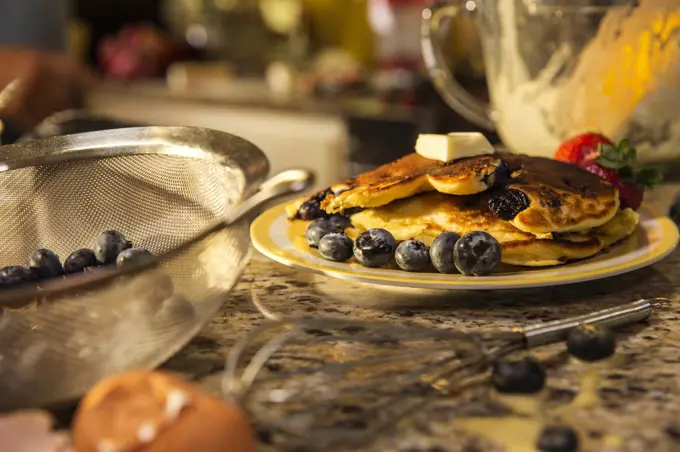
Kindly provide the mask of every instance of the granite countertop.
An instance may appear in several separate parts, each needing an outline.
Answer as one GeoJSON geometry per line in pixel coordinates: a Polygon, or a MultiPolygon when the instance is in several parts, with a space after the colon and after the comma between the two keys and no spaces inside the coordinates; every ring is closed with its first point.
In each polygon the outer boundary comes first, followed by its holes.
{"type": "Polygon", "coordinates": [[[674,303],[657,311],[645,322],[620,330],[616,357],[608,362],[586,365],[566,356],[564,344],[555,344],[536,351],[536,356],[549,362],[547,388],[542,395],[539,410],[529,413],[515,410],[517,403],[499,399],[486,384],[414,415],[409,423],[400,424],[396,432],[386,433],[365,450],[442,451],[531,451],[539,428],[545,422],[566,422],[579,430],[585,451],[680,451],[680,252],[676,252],[658,264],[626,275],[589,283],[543,289],[479,292],[404,291],[341,281],[284,266],[255,253],[243,277],[219,313],[188,346],[166,364],[166,368],[183,373],[213,393],[219,394],[221,375],[229,348],[246,332],[266,319],[255,306],[254,301],[271,315],[294,316],[332,316],[438,327],[451,326],[464,330],[501,329],[581,314],[644,298],[669,296],[674,303]]]}

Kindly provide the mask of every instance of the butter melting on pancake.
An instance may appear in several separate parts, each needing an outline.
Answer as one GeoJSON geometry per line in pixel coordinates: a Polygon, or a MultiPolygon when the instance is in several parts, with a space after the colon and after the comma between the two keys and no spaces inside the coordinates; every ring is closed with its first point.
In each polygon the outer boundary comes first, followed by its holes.
{"type": "Polygon", "coordinates": [[[395,200],[406,198],[420,193],[434,190],[451,195],[469,195],[483,192],[496,183],[496,171],[504,169],[501,159],[493,155],[484,155],[447,162],[427,159],[416,153],[412,153],[400,159],[358,176],[342,183],[331,186],[328,194],[321,202],[321,208],[327,213],[333,214],[356,208],[366,208],[383,206],[395,200]]]}
{"type": "Polygon", "coordinates": [[[532,234],[521,231],[508,222],[500,219],[488,209],[489,193],[473,196],[459,197],[433,192],[419,195],[408,199],[397,201],[383,207],[368,209],[353,215],[351,219],[354,228],[347,229],[347,233],[354,239],[363,231],[373,228],[383,228],[391,232],[397,240],[418,239],[429,245],[442,232],[452,231],[462,235],[474,231],[484,231],[492,235],[502,244],[502,261],[507,264],[525,266],[554,266],[570,260],[591,257],[603,249],[629,236],[634,230],[638,221],[638,216],[634,211],[627,209],[620,212],[606,224],[585,233],[568,233],[556,238],[539,238],[532,234]]]}
{"type": "Polygon", "coordinates": [[[539,236],[556,232],[586,231],[604,224],[611,220],[617,213],[619,208],[619,198],[616,188],[598,176],[574,165],[546,158],[506,153],[499,153],[510,169],[511,179],[506,188],[495,192],[490,202],[490,208],[500,219],[507,220],[519,230],[539,236]]]}

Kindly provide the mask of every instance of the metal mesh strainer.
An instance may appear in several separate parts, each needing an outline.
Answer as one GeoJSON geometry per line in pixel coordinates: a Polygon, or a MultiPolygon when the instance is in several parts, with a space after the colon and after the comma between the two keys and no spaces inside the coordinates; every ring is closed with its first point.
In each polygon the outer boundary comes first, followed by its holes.
{"type": "MultiPolygon", "coordinates": [[[[59,137],[0,148],[4,163],[0,164],[0,265],[22,265],[38,247],[52,248],[62,259],[78,248],[92,248],[97,235],[107,229],[119,229],[137,246],[142,246],[159,255],[170,251],[230,216],[236,205],[255,192],[269,170],[265,155],[249,142],[228,134],[196,128],[166,128],[146,127],[59,137]]],[[[36,290],[39,296],[20,309],[6,310],[0,319],[0,406],[1,410],[42,406],[75,399],[102,378],[127,369],[157,366],[184,345],[216,310],[239,276],[247,260],[249,241],[246,221],[237,221],[225,228],[217,228],[173,254],[160,256],[157,267],[109,278],[86,288],[78,284],[60,291],[48,290],[64,281],[53,281],[36,290]]],[[[12,296],[3,294],[0,304],[13,304],[12,296]]],[[[65,280],[88,279],[88,274],[65,280]]]]}

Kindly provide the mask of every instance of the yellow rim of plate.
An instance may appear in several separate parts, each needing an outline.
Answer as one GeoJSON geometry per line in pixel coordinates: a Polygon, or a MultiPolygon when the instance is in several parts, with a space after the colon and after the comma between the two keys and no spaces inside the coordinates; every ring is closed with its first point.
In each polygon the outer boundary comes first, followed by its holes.
{"type": "MultiPolygon", "coordinates": [[[[463,287],[473,289],[515,288],[557,285],[582,282],[614,276],[639,269],[659,261],[671,253],[677,246],[680,234],[674,222],[669,217],[653,217],[660,229],[659,238],[648,252],[616,264],[595,269],[587,268],[592,261],[586,260],[558,267],[550,267],[545,270],[550,271],[567,267],[571,270],[585,266],[584,270],[561,275],[557,271],[546,276],[545,271],[534,269],[524,274],[522,279],[517,279],[516,274],[498,275],[491,277],[467,277],[460,275],[447,275],[441,274],[441,278],[424,279],[411,276],[416,274],[399,270],[383,269],[384,273],[362,273],[361,267],[348,264],[339,268],[313,262],[305,259],[303,254],[295,254],[278,246],[272,238],[269,232],[274,222],[286,216],[285,205],[281,204],[273,207],[263,213],[252,222],[250,230],[251,239],[256,249],[269,258],[283,264],[342,279],[377,284],[406,286],[416,288],[439,288],[446,286],[452,289],[463,287]],[[523,277],[528,274],[533,276],[523,277]]],[[[430,277],[440,274],[426,273],[430,277]]]]}

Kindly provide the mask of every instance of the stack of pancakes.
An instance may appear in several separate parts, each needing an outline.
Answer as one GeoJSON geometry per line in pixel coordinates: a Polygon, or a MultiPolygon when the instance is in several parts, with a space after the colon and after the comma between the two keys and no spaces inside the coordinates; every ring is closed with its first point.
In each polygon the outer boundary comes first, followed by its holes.
{"type": "Polygon", "coordinates": [[[484,231],[495,237],[502,245],[502,261],[507,264],[526,266],[553,266],[570,260],[590,257],[632,234],[638,224],[638,214],[630,209],[620,210],[618,192],[613,186],[599,177],[576,166],[551,159],[499,152],[492,155],[485,155],[447,162],[426,159],[415,153],[288,205],[287,212],[291,219],[308,220],[334,214],[347,215],[353,226],[345,231],[352,239],[370,228],[383,228],[392,233],[397,240],[417,239],[428,245],[442,232],[452,231],[461,235],[474,231],[484,231]]]}

